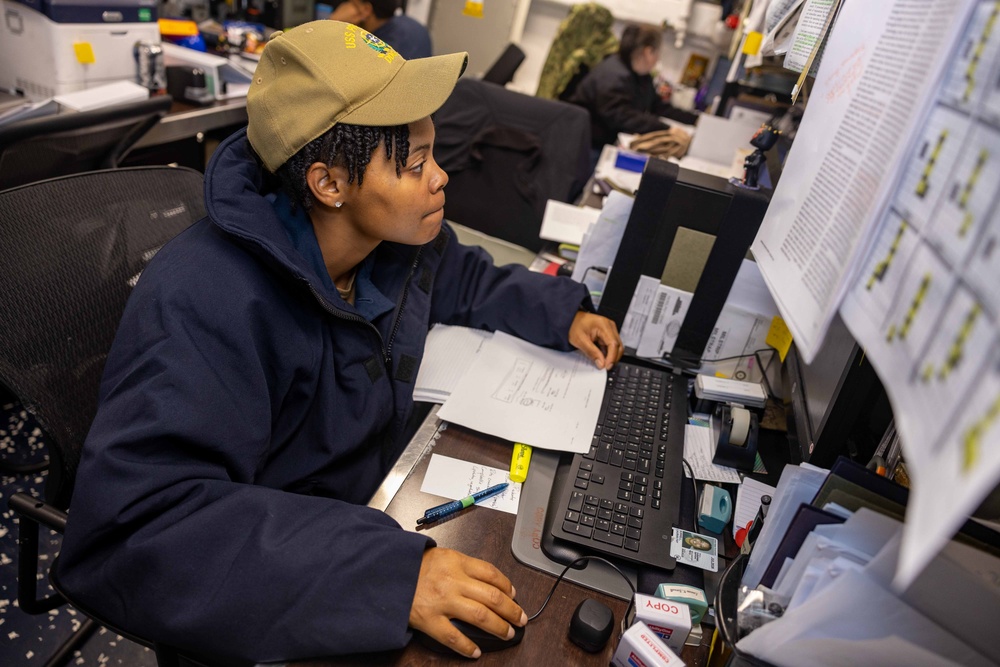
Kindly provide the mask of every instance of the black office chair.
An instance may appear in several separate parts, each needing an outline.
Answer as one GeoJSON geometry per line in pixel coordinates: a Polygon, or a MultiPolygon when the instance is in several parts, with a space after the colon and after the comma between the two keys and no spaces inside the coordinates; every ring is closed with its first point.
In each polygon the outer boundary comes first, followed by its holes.
{"type": "Polygon", "coordinates": [[[133,145],[169,111],[173,98],[163,95],[136,102],[112,106],[85,112],[61,113],[9,124],[0,128],[0,190],[59,176],[115,167],[133,145]]]}
{"type": "Polygon", "coordinates": [[[537,252],[544,243],[538,236],[547,199],[573,202],[590,176],[590,117],[584,108],[564,102],[543,99],[509,90],[501,86],[475,79],[460,79],[451,96],[434,116],[436,130],[435,155],[438,162],[449,175],[445,216],[449,220],[537,252]]]}
{"type": "MultiPolygon", "coordinates": [[[[19,515],[18,598],[21,610],[38,615],[68,602],[93,618],[92,613],[63,596],[50,566],[49,579],[57,593],[37,599],[38,526],[63,532],[80,453],[97,405],[98,389],[104,363],[130,291],[147,263],[162,245],[205,214],[202,174],[187,168],[133,167],[78,174],[37,182],[0,192],[0,300],[0,380],[17,396],[43,427],[52,460],[43,501],[25,493],[13,493],[8,504],[19,515]]],[[[89,618],[57,653],[57,659],[66,658],[97,626],[89,618]]],[[[178,653],[114,629],[117,633],[156,649],[161,665],[177,665],[178,653]]]]}
{"type": "Polygon", "coordinates": [[[525,59],[525,53],[516,44],[510,43],[505,49],[499,57],[483,75],[482,80],[491,83],[504,86],[512,80],[518,68],[525,59]]]}

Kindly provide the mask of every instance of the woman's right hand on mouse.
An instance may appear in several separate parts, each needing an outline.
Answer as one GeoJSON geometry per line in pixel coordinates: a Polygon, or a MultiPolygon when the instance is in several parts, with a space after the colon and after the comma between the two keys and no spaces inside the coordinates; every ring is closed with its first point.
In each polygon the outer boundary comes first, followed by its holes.
{"type": "Polygon", "coordinates": [[[432,547],[424,552],[409,619],[409,625],[466,657],[479,658],[482,651],[451,623],[451,619],[457,619],[477,626],[502,638],[511,638],[514,634],[513,625],[524,626],[527,622],[527,615],[513,599],[515,592],[510,580],[492,564],[446,548],[432,547]]]}

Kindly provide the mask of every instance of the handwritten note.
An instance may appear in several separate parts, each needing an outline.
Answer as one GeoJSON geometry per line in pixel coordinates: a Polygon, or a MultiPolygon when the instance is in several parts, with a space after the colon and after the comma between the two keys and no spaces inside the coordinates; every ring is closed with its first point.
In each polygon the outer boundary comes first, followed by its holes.
{"type": "Polygon", "coordinates": [[[768,495],[774,498],[775,492],[775,487],[757,481],[749,477],[744,479],[738,490],[732,526],[734,537],[738,528],[743,528],[754,519],[760,506],[761,496],[768,495]]]}
{"type": "Polygon", "coordinates": [[[506,482],[511,483],[502,493],[482,501],[477,506],[496,509],[513,514],[517,513],[521,488],[521,484],[512,482],[509,478],[509,471],[436,454],[432,454],[421,488],[422,492],[456,500],[466,497],[474,493],[498,484],[506,482]]]}
{"type": "MultiPolygon", "coordinates": [[[[726,483],[740,483],[740,478],[738,473],[735,469],[713,464],[714,446],[711,435],[711,428],[689,424],[685,426],[684,458],[690,465],[696,479],[726,483]]],[[[688,476],[686,468],[684,475],[688,476]]]]}

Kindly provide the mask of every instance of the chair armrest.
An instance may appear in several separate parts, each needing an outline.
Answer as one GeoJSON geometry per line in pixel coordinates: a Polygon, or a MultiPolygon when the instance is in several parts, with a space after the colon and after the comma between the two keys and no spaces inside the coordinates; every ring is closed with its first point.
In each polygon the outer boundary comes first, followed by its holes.
{"type": "Polygon", "coordinates": [[[12,494],[8,501],[9,507],[20,515],[64,534],[67,520],[67,513],[44,501],[22,492],[12,494]]]}
{"type": "Polygon", "coordinates": [[[37,576],[39,553],[38,528],[40,524],[62,533],[66,529],[67,513],[22,491],[11,495],[8,501],[8,506],[19,515],[18,552],[18,600],[20,608],[27,613],[36,614],[44,613],[67,602],[61,595],[55,594],[41,599],[37,599],[37,576]]]}

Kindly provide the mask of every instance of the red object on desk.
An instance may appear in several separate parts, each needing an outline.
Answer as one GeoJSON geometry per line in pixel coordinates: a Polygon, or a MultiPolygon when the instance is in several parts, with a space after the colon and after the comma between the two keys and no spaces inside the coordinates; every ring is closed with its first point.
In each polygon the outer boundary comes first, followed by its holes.
{"type": "Polygon", "coordinates": [[[543,273],[552,276],[556,276],[561,265],[556,262],[550,262],[548,266],[543,270],[543,273]]]}
{"type": "Polygon", "coordinates": [[[753,523],[753,519],[747,523],[745,527],[738,529],[735,534],[734,539],[737,547],[742,547],[748,533],[753,523]]]}

